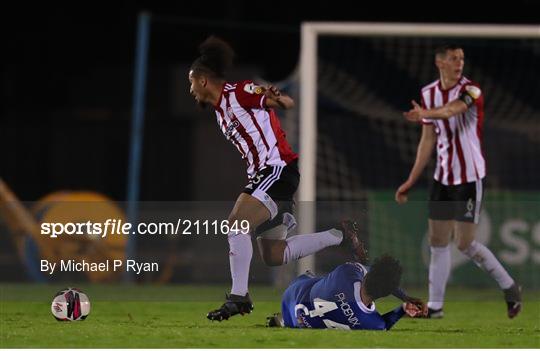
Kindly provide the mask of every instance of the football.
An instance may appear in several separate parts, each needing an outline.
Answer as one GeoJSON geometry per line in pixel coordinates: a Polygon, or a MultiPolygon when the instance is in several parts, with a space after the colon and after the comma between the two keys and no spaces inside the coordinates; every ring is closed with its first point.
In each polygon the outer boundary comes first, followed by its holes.
{"type": "Polygon", "coordinates": [[[88,296],[83,292],[76,288],[65,288],[56,293],[51,305],[51,311],[56,320],[61,321],[74,321],[85,320],[88,315],[89,315],[91,306],[88,296]]]}

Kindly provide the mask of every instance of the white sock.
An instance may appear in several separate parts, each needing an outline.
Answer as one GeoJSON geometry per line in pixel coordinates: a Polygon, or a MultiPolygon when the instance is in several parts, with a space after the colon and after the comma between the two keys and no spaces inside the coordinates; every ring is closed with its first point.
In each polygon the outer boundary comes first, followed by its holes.
{"type": "Polygon", "coordinates": [[[435,310],[440,309],[443,307],[446,285],[450,274],[451,260],[450,249],[448,245],[444,247],[436,247],[432,246],[430,247],[431,255],[429,270],[429,298],[428,307],[435,310]]]}
{"type": "Polygon", "coordinates": [[[490,274],[490,276],[496,280],[501,289],[509,289],[515,282],[494,255],[487,247],[476,241],[473,241],[468,248],[462,251],[465,255],[472,259],[474,263],[485,271],[490,274]]]}
{"type": "Polygon", "coordinates": [[[336,229],[331,229],[326,231],[310,234],[295,235],[287,239],[286,238],[287,245],[285,249],[283,263],[287,263],[315,253],[326,247],[338,245],[343,241],[343,233],[336,229]]]}
{"type": "Polygon", "coordinates": [[[232,283],[231,294],[245,296],[248,291],[248,287],[250,263],[252,258],[253,250],[250,234],[231,234],[228,235],[228,239],[230,250],[229,255],[232,283]]]}

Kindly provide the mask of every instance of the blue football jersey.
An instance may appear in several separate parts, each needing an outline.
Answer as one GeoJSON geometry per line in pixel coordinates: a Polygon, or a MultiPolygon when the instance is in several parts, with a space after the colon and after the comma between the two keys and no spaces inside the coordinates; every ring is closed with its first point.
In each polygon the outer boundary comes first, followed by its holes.
{"type": "Polygon", "coordinates": [[[369,268],[358,263],[347,263],[339,266],[326,276],[322,277],[312,277],[304,274],[294,280],[284,293],[282,301],[282,313],[285,326],[299,328],[365,329],[374,330],[388,330],[405,314],[401,306],[381,316],[376,310],[374,301],[370,306],[365,306],[360,299],[360,287],[369,268]]]}

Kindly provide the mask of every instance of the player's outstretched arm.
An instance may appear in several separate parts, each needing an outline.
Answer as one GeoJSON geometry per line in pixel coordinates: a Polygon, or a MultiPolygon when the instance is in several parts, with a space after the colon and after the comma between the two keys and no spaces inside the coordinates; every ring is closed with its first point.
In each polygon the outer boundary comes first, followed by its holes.
{"type": "Polygon", "coordinates": [[[447,119],[453,116],[460,114],[464,112],[469,108],[465,102],[461,100],[456,100],[452,101],[441,107],[429,109],[423,109],[415,100],[411,101],[413,108],[408,111],[403,113],[404,117],[409,121],[414,122],[420,122],[423,118],[434,119],[447,119]]]}
{"type": "Polygon", "coordinates": [[[406,314],[404,306],[400,305],[393,310],[388,312],[381,316],[385,323],[385,330],[390,330],[397,321],[398,321],[406,314]]]}
{"type": "Polygon", "coordinates": [[[423,312],[427,313],[427,306],[424,301],[420,299],[415,297],[409,296],[403,288],[399,287],[397,290],[392,293],[392,295],[404,302],[410,303],[414,305],[423,312]]]}
{"type": "Polygon", "coordinates": [[[423,304],[423,302],[420,303],[422,303],[422,307],[420,307],[416,304],[412,302],[404,302],[402,306],[403,309],[408,316],[412,318],[424,318],[428,316],[428,310],[427,305],[423,304]]]}
{"type": "Polygon", "coordinates": [[[289,109],[294,107],[294,100],[287,95],[282,93],[278,88],[270,84],[265,90],[266,100],[266,107],[273,108],[289,109]]]}
{"type": "Polygon", "coordinates": [[[423,304],[423,303],[420,299],[409,296],[403,288],[399,287],[392,293],[392,295],[404,302],[409,302],[423,304]]]}
{"type": "Polygon", "coordinates": [[[395,196],[395,200],[400,204],[406,203],[408,199],[407,195],[409,191],[419,178],[430,159],[437,139],[435,131],[435,127],[431,124],[424,124],[422,130],[422,135],[417,150],[416,160],[407,180],[397,189],[395,196]]]}

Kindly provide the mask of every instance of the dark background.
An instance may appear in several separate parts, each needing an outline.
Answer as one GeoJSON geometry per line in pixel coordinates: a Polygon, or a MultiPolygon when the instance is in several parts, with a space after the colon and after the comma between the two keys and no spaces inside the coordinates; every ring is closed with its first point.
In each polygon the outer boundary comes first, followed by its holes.
{"type": "MultiPolygon", "coordinates": [[[[30,210],[46,195],[61,190],[87,190],[101,193],[117,201],[125,201],[131,122],[137,14],[146,9],[152,16],[149,55],[143,152],[140,189],[141,211],[149,222],[174,221],[184,214],[172,201],[192,201],[182,205],[192,208],[195,200],[234,200],[246,183],[245,164],[217,128],[213,111],[198,111],[189,93],[187,75],[190,64],[197,55],[197,46],[210,34],[219,35],[231,43],[237,52],[236,68],[230,80],[258,77],[273,82],[286,80],[297,67],[300,49],[300,25],[302,21],[337,21],[539,24],[535,1],[523,0],[502,3],[471,1],[394,2],[340,1],[315,2],[230,0],[221,2],[177,1],[172,6],[153,2],[86,2],[3,5],[0,137],[0,176],[30,210]],[[162,201],[153,209],[151,201],[162,201]]],[[[406,176],[413,161],[400,156],[391,133],[404,130],[403,123],[380,125],[366,115],[351,112],[323,97],[319,102],[320,120],[317,139],[334,141],[321,149],[329,152],[318,165],[318,200],[362,200],[366,190],[393,190],[406,176]],[[340,174],[343,164],[352,174],[340,174]],[[334,157],[347,154],[347,159],[334,157]]],[[[388,106],[399,113],[428,81],[409,77],[394,63],[385,64],[385,55],[370,50],[372,42],[337,40],[338,50],[330,48],[320,54],[337,66],[348,61],[348,68],[388,106]],[[387,90],[400,92],[386,95],[387,90]]],[[[228,282],[227,240],[205,241],[205,237],[185,237],[172,241],[159,237],[142,238],[137,236],[137,257],[172,261],[175,282],[228,282]]],[[[486,141],[490,174],[488,188],[519,190],[537,190],[539,144],[495,125],[490,121],[486,141]]],[[[505,81],[530,81],[522,90],[538,94],[537,81],[531,79],[539,68],[518,70],[529,77],[514,76],[512,61],[535,68],[534,57],[528,50],[518,56],[513,52],[490,54],[476,48],[479,62],[489,62],[493,69],[481,77],[498,78],[499,65],[506,68],[505,81]]],[[[12,280],[27,279],[21,264],[33,265],[33,255],[16,258],[14,247],[0,224],[2,278],[12,280]]],[[[325,229],[346,212],[347,203],[333,211],[319,209],[318,226],[325,229]]],[[[251,270],[253,282],[268,282],[277,271],[270,272],[258,259],[251,270]]],[[[345,259],[341,251],[329,250],[318,261],[327,268],[345,259]]],[[[533,114],[538,110],[538,99],[530,99],[518,89],[512,93],[517,100],[535,101],[533,114]]],[[[224,217],[232,207],[232,202],[219,203],[224,217]]],[[[415,63],[433,70],[431,57],[415,63]]],[[[414,130],[406,144],[416,146],[418,130],[414,130]]],[[[418,187],[426,186],[430,173],[426,171],[426,177],[418,187]]],[[[287,116],[280,113],[282,123],[287,124],[287,116]]],[[[151,281],[156,277],[146,276],[141,279],[151,281]]]]}
{"type": "MultiPolygon", "coordinates": [[[[153,16],[151,33],[146,118],[141,190],[141,200],[175,200],[208,199],[194,194],[195,174],[189,170],[198,157],[193,149],[205,145],[195,145],[193,135],[207,132],[196,127],[196,121],[186,113],[194,106],[175,108],[176,96],[171,96],[171,86],[186,79],[186,69],[197,53],[196,46],[210,34],[217,34],[230,41],[237,51],[239,65],[255,65],[261,76],[270,81],[284,80],[293,70],[298,62],[301,21],[373,21],[451,23],[539,23],[533,0],[518,0],[501,4],[490,2],[383,2],[338,1],[313,3],[240,1],[178,2],[173,5],[138,2],[110,3],[88,2],[66,6],[49,3],[42,5],[21,4],[17,8],[5,9],[2,52],[3,62],[1,96],[0,147],[2,151],[0,175],[22,200],[34,201],[52,191],[63,189],[86,189],[101,192],[117,200],[125,200],[132,94],[136,20],[140,10],[148,10],[153,16]]],[[[215,195],[213,199],[233,198],[241,189],[233,187],[229,192],[215,195]]],[[[245,174],[243,167],[231,167],[225,173],[233,176],[245,174]]],[[[182,84],[175,92],[189,98],[182,84]]],[[[214,138],[219,138],[217,128],[208,131],[214,138]]],[[[217,164],[206,172],[221,170],[221,165],[217,164]]],[[[224,142],[213,147],[231,147],[224,142]]],[[[208,118],[213,120],[212,113],[208,112],[208,118]]]]}

